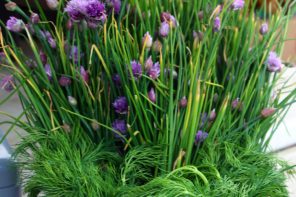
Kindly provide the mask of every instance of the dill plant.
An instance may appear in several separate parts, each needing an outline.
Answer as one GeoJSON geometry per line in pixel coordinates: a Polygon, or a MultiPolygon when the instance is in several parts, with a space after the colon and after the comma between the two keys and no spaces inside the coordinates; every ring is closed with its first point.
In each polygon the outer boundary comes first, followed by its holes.
{"type": "Polygon", "coordinates": [[[6,24],[2,22],[0,38],[2,59],[2,65],[11,73],[1,81],[1,87],[9,92],[1,104],[5,103],[13,94],[18,94],[24,110],[20,117],[10,117],[12,121],[2,122],[11,126],[6,135],[16,126],[27,132],[16,148],[16,156],[22,169],[24,189],[31,196],[220,196],[287,196],[284,173],[292,168],[275,158],[273,154],[266,152],[270,138],[266,135],[270,128],[274,132],[277,127],[276,121],[281,119],[295,100],[295,88],[283,98],[279,98],[285,90],[286,83],[274,94],[275,85],[289,65],[281,62],[279,55],[282,51],[288,21],[293,12],[293,3],[288,3],[275,15],[267,15],[268,5],[259,10],[249,1],[216,1],[151,0],[147,1],[127,0],[93,0],[47,1],[49,8],[56,10],[56,21],[49,21],[39,1],[35,0],[33,6],[26,1],[28,9],[24,11],[9,1],[10,10],[21,15],[22,19],[12,17],[6,24]],[[27,56],[14,40],[16,36],[24,40],[34,56],[27,56]],[[264,14],[263,20],[258,15],[259,11],[264,14]],[[21,116],[25,116],[27,121],[21,121],[21,116]]]}

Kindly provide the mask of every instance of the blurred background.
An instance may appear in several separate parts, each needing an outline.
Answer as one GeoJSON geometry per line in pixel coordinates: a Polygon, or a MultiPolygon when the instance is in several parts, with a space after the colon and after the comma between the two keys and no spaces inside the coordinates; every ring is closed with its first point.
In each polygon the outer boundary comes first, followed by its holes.
{"type": "MultiPolygon", "coordinates": [[[[270,146],[270,151],[273,151],[277,153],[278,157],[283,159],[292,164],[296,165],[296,104],[294,104],[289,111],[286,116],[281,122],[280,126],[277,128],[273,138],[272,138],[270,146]]],[[[293,67],[294,68],[290,68],[288,72],[284,72],[279,83],[289,80],[289,84],[291,85],[291,89],[295,89],[296,85],[296,24],[296,16],[290,21],[287,38],[282,56],[283,61],[292,63],[293,67]]],[[[0,105],[0,111],[4,112],[13,116],[18,117],[22,112],[22,108],[16,95],[3,105],[0,105]]],[[[5,1],[1,0],[0,5],[0,20],[6,21],[10,15],[18,16],[14,13],[6,11],[4,5],[5,1]]],[[[7,135],[8,142],[12,145],[16,144],[20,138],[19,134],[22,131],[14,130],[7,135]]],[[[287,183],[291,197],[296,196],[296,178],[289,177],[287,183]]],[[[279,10],[279,5],[275,3],[277,0],[266,0],[270,5],[272,13],[279,10]]],[[[0,125],[1,134],[5,135],[7,130],[9,130],[10,125],[4,124],[0,125]]],[[[26,6],[25,0],[17,0],[13,2],[16,2],[21,8],[26,6]]],[[[8,94],[0,88],[0,101],[4,99],[8,94]]],[[[47,10],[47,15],[49,18],[54,19],[55,15],[55,12],[47,10]]],[[[7,74],[4,68],[0,67],[0,79],[7,74]]],[[[26,47],[26,43],[19,39],[18,43],[24,50],[26,47]]],[[[0,115],[0,122],[8,121],[8,117],[0,115]]],[[[263,3],[263,0],[259,0],[256,6],[259,8],[263,3]]],[[[45,0],[40,0],[44,8],[47,9],[46,5],[45,0]]],[[[33,4],[34,0],[29,0],[29,2],[33,4]]]]}

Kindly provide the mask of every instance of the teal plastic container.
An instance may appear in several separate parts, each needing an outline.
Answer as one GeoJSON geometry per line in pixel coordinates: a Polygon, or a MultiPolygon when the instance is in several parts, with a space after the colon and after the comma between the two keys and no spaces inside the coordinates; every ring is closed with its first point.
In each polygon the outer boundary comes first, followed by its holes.
{"type": "MultiPolygon", "coordinates": [[[[11,149],[7,141],[4,141],[0,146],[0,197],[21,197],[21,191],[19,186],[18,171],[14,161],[11,158],[11,149]]],[[[0,135],[0,139],[2,139],[1,133],[0,135]]]]}

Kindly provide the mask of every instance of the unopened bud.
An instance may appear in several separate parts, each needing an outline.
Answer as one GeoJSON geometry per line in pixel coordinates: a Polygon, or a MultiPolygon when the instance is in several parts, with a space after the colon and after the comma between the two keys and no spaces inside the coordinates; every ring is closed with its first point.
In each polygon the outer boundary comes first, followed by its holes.
{"type": "Polygon", "coordinates": [[[77,105],[77,101],[74,97],[70,96],[68,96],[68,101],[72,106],[76,106],[77,105]]]}
{"type": "Polygon", "coordinates": [[[15,11],[17,7],[17,4],[13,2],[9,1],[11,2],[6,3],[5,6],[6,10],[11,11],[15,11]]]}
{"type": "Polygon", "coordinates": [[[180,101],[180,106],[183,108],[187,107],[188,102],[186,97],[184,96],[180,101]]]}
{"type": "Polygon", "coordinates": [[[264,118],[270,117],[271,116],[275,113],[276,109],[274,108],[266,108],[261,111],[261,116],[264,118]]]}

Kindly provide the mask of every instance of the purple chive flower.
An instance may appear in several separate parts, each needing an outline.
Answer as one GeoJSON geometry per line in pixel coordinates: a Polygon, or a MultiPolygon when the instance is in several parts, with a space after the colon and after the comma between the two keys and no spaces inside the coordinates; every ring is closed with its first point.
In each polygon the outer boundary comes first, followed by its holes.
{"type": "Polygon", "coordinates": [[[161,20],[162,24],[164,22],[168,24],[171,28],[173,28],[177,26],[177,21],[174,16],[167,12],[163,12],[161,15],[161,20]]]}
{"type": "Polygon", "coordinates": [[[234,1],[231,6],[232,9],[235,10],[239,10],[243,8],[245,3],[245,1],[243,0],[234,0],[234,1]]]}
{"type": "Polygon", "coordinates": [[[170,27],[168,23],[164,22],[162,22],[159,30],[159,34],[163,37],[167,37],[170,31],[170,27]]]}
{"type": "Polygon", "coordinates": [[[149,69],[148,74],[149,77],[155,80],[156,79],[160,76],[160,66],[159,62],[157,62],[149,69]]]}
{"type": "Polygon", "coordinates": [[[121,0],[107,0],[106,2],[108,6],[112,8],[113,9],[115,14],[119,14],[121,9],[121,0]]]}
{"type": "Polygon", "coordinates": [[[89,75],[88,70],[87,72],[83,66],[80,66],[80,72],[82,79],[83,77],[84,82],[89,83],[89,75]]]}
{"type": "Polygon", "coordinates": [[[151,88],[149,92],[148,93],[148,97],[151,102],[156,103],[156,94],[154,90],[154,88],[151,88]]]}
{"type": "Polygon", "coordinates": [[[112,79],[116,87],[117,85],[118,87],[121,86],[121,79],[119,74],[116,74],[112,76],[112,79]]]}
{"type": "Polygon", "coordinates": [[[51,48],[55,49],[56,47],[56,43],[55,39],[51,37],[51,38],[48,39],[48,42],[51,48]]]}
{"type": "Polygon", "coordinates": [[[152,56],[151,56],[146,60],[145,65],[145,70],[148,71],[153,67],[153,63],[152,56]]]}
{"type": "Polygon", "coordinates": [[[86,4],[86,1],[84,0],[72,0],[68,2],[65,9],[65,13],[66,11],[70,17],[72,21],[77,22],[79,22],[84,19],[85,16],[84,16],[86,4]]]}
{"type": "Polygon", "coordinates": [[[59,82],[60,86],[65,87],[70,86],[72,82],[70,78],[65,76],[61,76],[59,80],[59,82]]]}
{"type": "Polygon", "coordinates": [[[270,52],[268,57],[267,60],[266,65],[267,63],[267,70],[270,72],[280,72],[282,68],[282,64],[281,60],[277,55],[274,51],[270,52]]]}
{"type": "Polygon", "coordinates": [[[106,21],[107,17],[105,8],[105,4],[98,0],[72,0],[67,3],[65,10],[69,15],[71,19],[75,22],[79,22],[85,19],[89,27],[94,28],[98,27],[98,26],[106,21]]]}
{"type": "MultiPolygon", "coordinates": [[[[121,133],[124,137],[127,133],[127,126],[125,121],[123,120],[116,119],[112,124],[112,128],[117,131],[121,133]]],[[[115,134],[116,139],[117,138],[119,138],[121,137],[117,134],[115,134]]]]}
{"type": "Polygon", "coordinates": [[[197,144],[202,142],[206,140],[205,139],[208,137],[208,133],[201,130],[199,130],[196,134],[195,138],[195,142],[196,146],[197,144]]]}
{"type": "Polygon", "coordinates": [[[142,75],[142,67],[140,63],[134,60],[135,61],[131,61],[131,65],[132,73],[135,78],[135,79],[139,79],[142,75]]]}
{"type": "Polygon", "coordinates": [[[6,90],[4,91],[10,92],[14,89],[15,85],[15,81],[12,75],[8,75],[6,76],[1,80],[0,85],[1,89],[6,90]]]}
{"type": "Polygon", "coordinates": [[[145,48],[151,48],[153,44],[153,39],[149,33],[150,32],[146,32],[142,39],[142,46],[146,45],[145,46],[145,48]]]}
{"type": "Polygon", "coordinates": [[[46,0],[46,3],[48,7],[52,10],[56,10],[58,6],[58,1],[56,0],[46,0]]]}
{"type": "Polygon", "coordinates": [[[260,33],[261,35],[265,35],[268,31],[268,24],[267,23],[263,23],[260,28],[260,33]]]}
{"type": "Polygon", "coordinates": [[[107,17],[104,3],[98,0],[88,0],[85,9],[86,20],[87,22],[93,24],[91,25],[95,25],[99,26],[100,23],[104,23],[106,21],[107,17]]]}
{"type": "Polygon", "coordinates": [[[221,26],[221,19],[217,16],[214,20],[213,30],[214,32],[218,32],[220,30],[221,26]]]}
{"type": "Polygon", "coordinates": [[[242,111],[243,107],[243,105],[242,100],[241,102],[239,98],[237,98],[233,100],[231,104],[233,110],[235,110],[242,111]]]}
{"type": "Polygon", "coordinates": [[[186,97],[185,96],[181,98],[183,99],[180,100],[180,107],[185,108],[187,107],[188,101],[186,97]]]}
{"type": "Polygon", "coordinates": [[[128,102],[126,98],[127,97],[119,97],[114,101],[113,106],[116,112],[116,113],[123,114],[127,114],[128,110],[128,102]]]}
{"type": "Polygon", "coordinates": [[[44,68],[46,74],[49,80],[51,80],[52,79],[52,75],[51,68],[49,64],[46,64],[44,68]]]}
{"type": "Polygon", "coordinates": [[[271,116],[275,113],[276,109],[274,108],[266,108],[261,111],[261,116],[262,118],[266,118],[271,116]]]}
{"type": "Polygon", "coordinates": [[[31,22],[34,24],[36,24],[40,22],[40,18],[38,14],[36,13],[32,13],[30,17],[31,22]]]}
{"type": "Polygon", "coordinates": [[[21,32],[24,28],[24,24],[22,20],[15,17],[9,17],[11,18],[7,21],[6,25],[7,29],[13,32],[21,32]]]}

